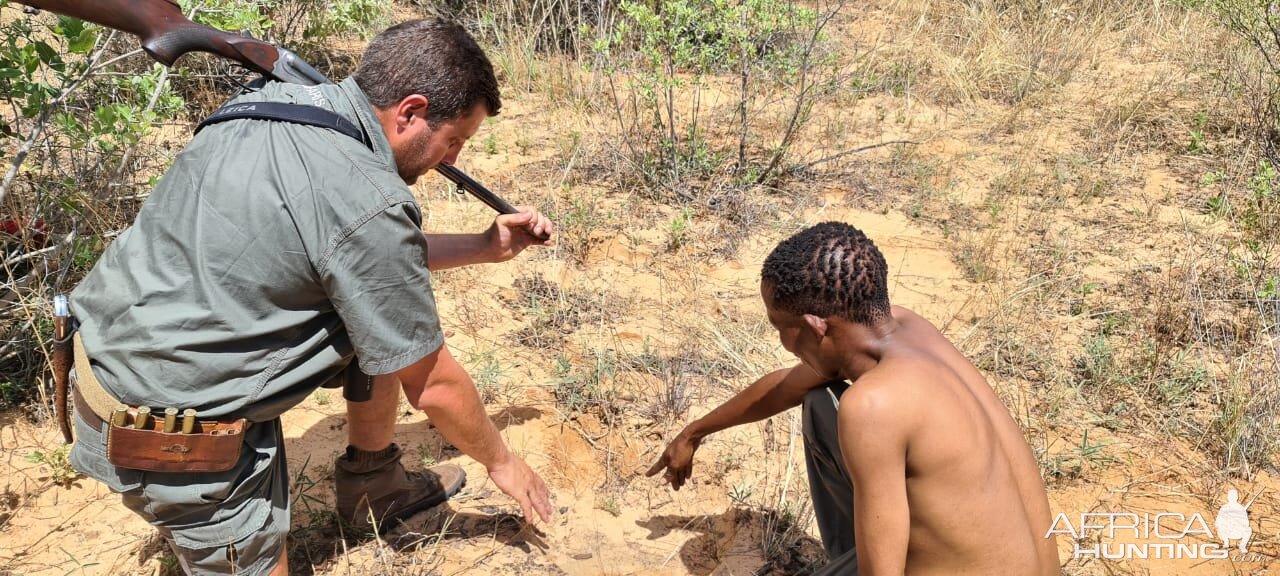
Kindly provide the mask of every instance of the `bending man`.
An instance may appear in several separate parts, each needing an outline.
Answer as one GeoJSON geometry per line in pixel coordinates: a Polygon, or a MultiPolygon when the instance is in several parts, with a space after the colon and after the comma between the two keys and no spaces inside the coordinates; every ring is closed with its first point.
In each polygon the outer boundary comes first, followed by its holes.
{"type": "Polygon", "coordinates": [[[531,208],[499,219],[482,234],[423,235],[421,211],[408,186],[441,162],[454,162],[465,142],[501,107],[496,78],[485,54],[461,27],[448,21],[417,21],[395,25],[373,39],[352,79],[316,88],[270,82],[234,100],[238,103],[271,102],[308,104],[332,111],[363,131],[367,143],[322,127],[243,118],[209,126],[197,135],[166,173],[132,225],[108,249],[71,298],[87,363],[77,364],[75,467],[121,494],[125,505],[155,526],[171,546],[187,574],[287,574],[285,542],[289,526],[288,476],[279,416],[322,385],[339,379],[349,363],[374,376],[371,400],[349,405],[350,445],[336,468],[338,510],[349,521],[386,526],[455,494],[465,480],[460,467],[443,465],[426,472],[406,473],[392,435],[400,390],[429,417],[449,442],[484,465],[495,484],[519,503],[527,520],[550,515],[548,492],[541,478],[509,450],[486,414],[474,384],[446,347],[430,283],[430,270],[509,259],[551,232],[551,223],[531,208]],[[120,419],[148,429],[145,410],[193,409],[210,430],[247,421],[229,455],[231,464],[200,472],[173,470],[172,461],[198,441],[210,452],[185,457],[221,456],[223,434],[193,439],[162,435],[153,447],[107,441],[119,432],[109,424],[116,405],[128,407],[120,419]]]}

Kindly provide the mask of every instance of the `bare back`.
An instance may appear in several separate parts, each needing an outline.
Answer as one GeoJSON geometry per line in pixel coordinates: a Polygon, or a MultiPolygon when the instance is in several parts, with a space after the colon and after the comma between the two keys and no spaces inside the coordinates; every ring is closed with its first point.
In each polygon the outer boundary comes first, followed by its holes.
{"type": "Polygon", "coordinates": [[[856,537],[860,564],[913,574],[986,574],[1050,576],[1060,572],[1055,540],[1044,538],[1052,520],[1047,497],[1034,457],[1019,428],[979,371],[930,323],[909,310],[894,307],[893,315],[900,325],[888,341],[878,364],[859,378],[841,400],[840,434],[845,460],[854,479],[856,537]],[[905,561],[899,560],[905,546],[905,561]]]}

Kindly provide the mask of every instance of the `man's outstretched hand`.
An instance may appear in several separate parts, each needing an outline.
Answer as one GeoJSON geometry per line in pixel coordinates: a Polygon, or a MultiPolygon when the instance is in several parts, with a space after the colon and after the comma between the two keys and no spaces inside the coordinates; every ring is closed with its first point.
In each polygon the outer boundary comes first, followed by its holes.
{"type": "Polygon", "coordinates": [[[543,522],[550,522],[552,512],[548,489],[543,480],[521,459],[513,454],[507,460],[488,469],[490,477],[498,488],[517,501],[521,508],[525,521],[531,524],[535,522],[534,511],[543,522]]]}
{"type": "Polygon", "coordinates": [[[503,214],[498,216],[492,225],[485,233],[494,262],[502,262],[513,258],[529,246],[550,246],[555,244],[552,238],[554,227],[550,219],[533,207],[519,206],[516,214],[503,214]]]}
{"type": "Polygon", "coordinates": [[[700,444],[700,440],[692,440],[682,432],[671,441],[658,461],[647,471],[646,476],[651,477],[666,468],[664,478],[674,489],[679,490],[691,475],[693,456],[700,444]]]}

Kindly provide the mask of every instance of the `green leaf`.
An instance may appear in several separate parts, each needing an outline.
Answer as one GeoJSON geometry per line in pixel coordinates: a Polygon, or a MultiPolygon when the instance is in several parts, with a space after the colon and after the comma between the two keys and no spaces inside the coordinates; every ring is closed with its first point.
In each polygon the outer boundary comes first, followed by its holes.
{"type": "Polygon", "coordinates": [[[106,126],[110,126],[114,124],[117,118],[117,109],[113,106],[101,106],[96,108],[94,113],[100,123],[106,126]]]}
{"type": "Polygon", "coordinates": [[[73,37],[68,37],[68,50],[73,53],[82,54],[90,52],[96,43],[97,37],[97,30],[93,29],[83,29],[80,33],[73,37]]]}
{"type": "Polygon", "coordinates": [[[27,75],[33,74],[39,67],[41,61],[34,45],[27,45],[22,48],[18,55],[23,65],[27,75]]]}
{"type": "Polygon", "coordinates": [[[58,23],[55,27],[54,30],[66,38],[72,38],[78,36],[85,31],[87,27],[85,22],[75,18],[64,16],[58,16],[58,23]]]}
{"type": "Polygon", "coordinates": [[[42,40],[35,43],[35,49],[40,61],[50,65],[57,66],[62,64],[62,59],[55,49],[42,40]]]}

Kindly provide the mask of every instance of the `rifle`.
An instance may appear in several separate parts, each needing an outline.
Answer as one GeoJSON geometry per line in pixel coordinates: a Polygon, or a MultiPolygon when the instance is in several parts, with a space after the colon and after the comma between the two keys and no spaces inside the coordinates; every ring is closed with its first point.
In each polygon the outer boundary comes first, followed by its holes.
{"type": "MultiPolygon", "coordinates": [[[[167,66],[172,66],[180,56],[193,51],[208,52],[236,62],[255,72],[274,80],[304,85],[329,84],[330,80],[291,51],[254,38],[224,32],[188,20],[174,0],[14,0],[18,3],[90,22],[131,34],[139,38],[143,50],[154,59],[167,66]]],[[[436,171],[501,214],[513,214],[517,212],[512,205],[454,166],[441,163],[436,171]]]]}

